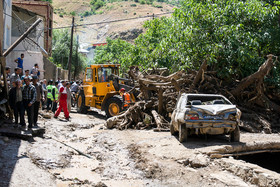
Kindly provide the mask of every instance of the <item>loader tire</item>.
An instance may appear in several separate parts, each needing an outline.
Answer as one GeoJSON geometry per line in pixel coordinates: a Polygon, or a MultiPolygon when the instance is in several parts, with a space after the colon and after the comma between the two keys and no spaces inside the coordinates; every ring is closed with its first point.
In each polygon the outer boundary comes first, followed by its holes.
{"type": "Polygon", "coordinates": [[[77,103],[77,112],[79,113],[86,114],[88,110],[89,107],[85,106],[85,98],[84,93],[85,92],[81,91],[78,96],[77,103]]]}
{"type": "Polygon", "coordinates": [[[123,105],[123,100],[121,96],[119,95],[114,95],[114,96],[110,98],[106,101],[105,110],[107,118],[108,118],[119,115],[121,113],[123,105]]]}

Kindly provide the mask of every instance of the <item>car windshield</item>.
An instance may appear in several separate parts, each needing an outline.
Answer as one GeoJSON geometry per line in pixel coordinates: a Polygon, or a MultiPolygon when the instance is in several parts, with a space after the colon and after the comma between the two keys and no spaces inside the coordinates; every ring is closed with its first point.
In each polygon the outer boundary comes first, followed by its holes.
{"type": "Polygon", "coordinates": [[[214,96],[210,96],[204,95],[206,96],[198,95],[188,95],[187,100],[187,105],[207,105],[224,104],[230,104],[231,106],[231,103],[225,98],[221,96],[217,95],[218,96],[212,95],[214,96]]]}

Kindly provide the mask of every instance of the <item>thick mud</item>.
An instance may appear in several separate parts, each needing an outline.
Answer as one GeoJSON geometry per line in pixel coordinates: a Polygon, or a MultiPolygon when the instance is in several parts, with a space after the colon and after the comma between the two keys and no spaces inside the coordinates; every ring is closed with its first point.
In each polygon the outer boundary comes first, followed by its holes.
{"type": "Polygon", "coordinates": [[[0,186],[118,186],[237,186],[275,186],[280,185],[280,174],[252,163],[236,159],[235,153],[269,149],[278,149],[280,145],[280,136],[276,134],[257,134],[241,133],[241,143],[230,143],[226,136],[213,136],[206,139],[201,137],[190,137],[186,143],[180,144],[176,136],[171,136],[169,132],[154,132],[150,130],[130,130],[120,131],[115,129],[107,130],[104,125],[105,121],[101,114],[93,113],[86,115],[72,113],[70,122],[60,119],[42,119],[39,124],[47,129],[44,137],[37,137],[31,142],[15,139],[6,139],[0,136],[0,146],[1,150],[0,157],[0,186]]]}

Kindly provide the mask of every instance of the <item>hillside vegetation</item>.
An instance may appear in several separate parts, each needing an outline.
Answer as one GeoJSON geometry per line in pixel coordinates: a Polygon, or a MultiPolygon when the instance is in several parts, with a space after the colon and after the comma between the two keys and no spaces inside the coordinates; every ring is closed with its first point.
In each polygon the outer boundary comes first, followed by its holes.
{"type": "MultiPolygon", "coordinates": [[[[71,25],[72,17],[73,15],[75,18],[75,24],[85,24],[122,19],[131,18],[137,18],[149,15],[165,13],[172,12],[176,6],[162,2],[154,2],[151,4],[143,3],[132,1],[116,1],[118,2],[110,1],[113,3],[107,2],[109,1],[104,2],[102,6],[98,8],[94,8],[91,0],[53,0],[54,12],[54,27],[68,26],[71,25]]],[[[123,22],[119,22],[95,25],[90,25],[78,27],[76,28],[76,32],[79,36],[81,43],[86,43],[90,44],[95,43],[106,42],[106,38],[112,34],[120,32],[125,32],[134,29],[141,29],[144,21],[153,18],[142,18],[140,19],[130,20],[123,22]]]]}

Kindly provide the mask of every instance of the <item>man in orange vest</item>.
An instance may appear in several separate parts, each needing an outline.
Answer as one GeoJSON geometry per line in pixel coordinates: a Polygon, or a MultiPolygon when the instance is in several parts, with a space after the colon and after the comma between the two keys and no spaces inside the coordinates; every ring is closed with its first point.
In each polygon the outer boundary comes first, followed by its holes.
{"type": "Polygon", "coordinates": [[[129,107],[129,103],[131,103],[131,101],[130,94],[126,92],[125,93],[125,88],[121,88],[120,92],[121,90],[120,95],[121,95],[123,99],[124,105],[123,104],[124,109],[127,109],[129,107]]]}

